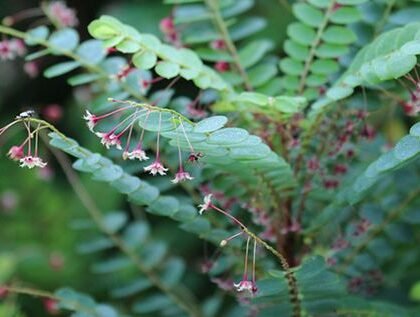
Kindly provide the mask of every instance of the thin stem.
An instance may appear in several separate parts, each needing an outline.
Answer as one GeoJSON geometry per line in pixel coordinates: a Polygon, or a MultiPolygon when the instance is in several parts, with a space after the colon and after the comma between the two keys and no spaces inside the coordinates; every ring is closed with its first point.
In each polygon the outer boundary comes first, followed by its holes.
{"type": "Polygon", "coordinates": [[[256,249],[257,243],[255,239],[254,238],[253,255],[252,272],[252,282],[255,283],[256,281],[255,273],[256,263],[256,249]]]}
{"type": "Polygon", "coordinates": [[[210,204],[209,207],[221,213],[229,218],[235,222],[247,235],[255,240],[255,242],[260,244],[267,250],[275,256],[276,256],[285,272],[285,277],[287,281],[288,285],[290,298],[293,305],[293,317],[297,317],[301,316],[299,292],[295,276],[291,270],[286,258],[275,249],[257,235],[248,229],[244,224],[234,217],[225,211],[219,208],[213,204],[210,204]]]}
{"type": "MultiPolygon", "coordinates": [[[[57,46],[51,45],[51,43],[45,40],[41,40],[38,38],[33,38],[31,35],[3,25],[0,25],[0,33],[9,35],[26,40],[29,39],[34,40],[38,44],[48,49],[49,50],[53,50],[62,55],[80,63],[83,67],[90,71],[90,72],[98,74],[102,78],[109,78],[109,74],[98,66],[90,63],[76,54],[71,51],[63,49],[57,46]]],[[[124,83],[120,83],[120,86],[127,92],[131,95],[140,100],[146,101],[145,97],[137,92],[132,90],[130,86],[124,83]]]]}
{"type": "Polygon", "coordinates": [[[190,147],[191,152],[193,153],[195,152],[193,147],[186,133],[185,129],[183,125],[182,120],[180,120],[180,125],[183,132],[185,138],[187,142],[189,147],[190,147]]]}
{"type": "Polygon", "coordinates": [[[328,24],[330,17],[333,12],[334,7],[335,3],[335,0],[331,0],[329,5],[324,16],[324,20],[322,22],[319,26],[316,36],[311,46],[308,57],[307,57],[305,62],[304,69],[302,72],[299,84],[298,93],[302,94],[305,87],[306,80],[308,75],[309,75],[310,67],[315,57],[316,50],[321,42],[322,36],[324,31],[328,24]]]}
{"type": "Polygon", "coordinates": [[[158,129],[157,136],[157,143],[156,156],[156,160],[157,162],[160,158],[160,137],[161,121],[161,113],[159,113],[158,129]]]}
{"type": "Polygon", "coordinates": [[[230,36],[229,32],[223,19],[220,13],[218,0],[205,0],[206,5],[209,7],[212,12],[214,24],[220,33],[223,39],[237,69],[244,81],[245,88],[250,91],[254,90],[253,89],[251,82],[245,70],[241,64],[239,55],[235,46],[230,36]]]}
{"type": "MultiPolygon", "coordinates": [[[[144,266],[143,262],[133,250],[128,247],[122,239],[107,228],[104,224],[102,218],[102,214],[93,199],[88,193],[77,174],[72,168],[71,163],[65,154],[50,146],[50,150],[56,158],[64,173],[69,183],[80,200],[99,229],[111,239],[116,246],[118,248],[135,264],[139,271],[146,275],[151,282],[159,289],[166,294],[181,308],[188,313],[190,317],[202,316],[201,311],[195,303],[191,302],[187,303],[182,297],[173,290],[169,288],[161,281],[159,276],[153,271],[144,266]]],[[[41,136],[46,143],[47,143],[46,137],[41,136]]],[[[193,295],[187,294],[190,299],[193,295]]]]}
{"type": "Polygon", "coordinates": [[[156,106],[151,105],[147,103],[138,103],[133,101],[127,100],[119,100],[112,98],[108,98],[108,101],[122,103],[128,104],[134,107],[138,107],[148,109],[151,111],[160,112],[164,112],[172,114],[173,116],[177,118],[181,121],[183,121],[187,122],[192,125],[195,125],[195,123],[179,113],[174,110],[166,108],[163,108],[156,106]]]}
{"type": "Polygon", "coordinates": [[[248,278],[248,260],[249,246],[250,240],[250,236],[247,237],[246,249],[244,265],[244,269],[243,280],[247,280],[248,278]]]}
{"type": "Polygon", "coordinates": [[[60,299],[53,294],[49,292],[41,290],[25,287],[14,286],[0,285],[0,288],[6,290],[6,291],[11,293],[28,295],[36,297],[50,298],[51,299],[58,300],[60,299]]]}

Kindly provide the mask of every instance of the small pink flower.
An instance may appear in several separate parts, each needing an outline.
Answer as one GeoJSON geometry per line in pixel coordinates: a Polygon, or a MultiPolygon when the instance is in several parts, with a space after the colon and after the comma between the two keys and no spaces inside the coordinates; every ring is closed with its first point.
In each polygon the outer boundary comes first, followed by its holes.
{"type": "Polygon", "coordinates": [[[8,40],[2,40],[4,41],[0,41],[0,60],[12,60],[15,58],[15,54],[10,44],[10,41],[8,40]]]}
{"type": "Polygon", "coordinates": [[[12,146],[9,151],[8,154],[9,158],[16,161],[20,160],[24,157],[24,153],[23,148],[22,146],[12,146]]]}
{"type": "Polygon", "coordinates": [[[52,315],[57,315],[59,312],[59,306],[57,301],[53,299],[49,298],[47,298],[43,300],[44,308],[46,312],[52,315]]]}
{"type": "Polygon", "coordinates": [[[212,204],[211,199],[213,195],[211,194],[209,194],[204,197],[204,203],[198,206],[200,208],[199,213],[201,216],[203,213],[203,212],[210,208],[211,204],[212,204]]]}
{"type": "Polygon", "coordinates": [[[27,156],[26,156],[21,159],[20,160],[20,167],[27,167],[30,169],[37,167],[44,168],[47,164],[47,163],[42,161],[42,159],[36,156],[33,156],[29,155],[27,156]]]}
{"type": "Polygon", "coordinates": [[[83,117],[84,120],[86,120],[87,125],[90,131],[94,132],[93,130],[96,125],[97,124],[99,120],[97,116],[91,113],[87,110],[84,116],[83,117]]]}
{"type": "Polygon", "coordinates": [[[64,27],[73,27],[77,25],[78,21],[75,10],[68,7],[66,5],[63,1],[55,1],[51,3],[50,4],[48,9],[52,19],[53,19],[59,24],[64,27]]]}
{"type": "Polygon", "coordinates": [[[49,121],[53,122],[57,122],[62,118],[63,114],[63,110],[61,106],[57,104],[48,104],[42,111],[42,112],[45,118],[49,121]]]}
{"type": "Polygon", "coordinates": [[[168,169],[164,167],[158,159],[155,162],[148,166],[144,167],[144,171],[149,172],[154,176],[157,174],[162,175],[166,175],[166,171],[168,171],[168,169]]]}
{"type": "Polygon", "coordinates": [[[162,19],[159,24],[159,27],[162,32],[166,34],[175,32],[175,28],[174,24],[173,19],[172,17],[166,17],[162,19]]]}
{"type": "Polygon", "coordinates": [[[314,172],[318,170],[320,167],[320,163],[318,159],[316,157],[312,157],[312,158],[308,160],[307,164],[307,168],[310,172],[314,172]]]}
{"type": "Polygon", "coordinates": [[[145,151],[141,150],[143,149],[138,148],[130,152],[128,151],[124,151],[122,155],[123,159],[125,160],[130,159],[128,160],[133,160],[137,159],[141,161],[148,160],[149,158],[148,156],[147,158],[145,151]]]}
{"type": "Polygon", "coordinates": [[[228,62],[222,61],[218,61],[220,62],[216,62],[214,66],[215,70],[217,70],[217,71],[222,73],[228,71],[230,68],[230,64],[228,62]]]}
{"type": "Polygon", "coordinates": [[[11,50],[18,56],[22,56],[26,54],[26,47],[22,39],[12,39],[9,41],[11,50]]]}
{"type": "Polygon", "coordinates": [[[174,180],[173,178],[172,183],[178,183],[182,181],[188,180],[192,180],[193,178],[189,173],[184,171],[181,168],[176,174],[174,180]]]}
{"type": "Polygon", "coordinates": [[[239,283],[234,283],[234,286],[238,292],[246,291],[253,295],[258,291],[257,287],[254,282],[250,281],[246,279],[242,279],[239,283]]]}
{"type": "Polygon", "coordinates": [[[65,260],[62,254],[57,252],[54,252],[50,254],[49,260],[49,264],[52,269],[56,271],[57,271],[61,270],[64,266],[65,262],[65,260]]]}
{"type": "Polygon", "coordinates": [[[110,149],[111,146],[116,146],[116,148],[120,150],[122,149],[121,145],[121,141],[117,135],[116,135],[112,132],[105,133],[97,132],[96,135],[101,138],[101,144],[102,144],[108,149],[110,149]]]}
{"type": "Polygon", "coordinates": [[[27,62],[23,65],[23,69],[26,74],[31,78],[35,78],[38,76],[39,72],[39,68],[37,63],[32,61],[33,62],[27,62]]]}
{"type": "Polygon", "coordinates": [[[0,299],[5,298],[8,294],[9,293],[7,289],[3,287],[0,287],[0,299]]]}
{"type": "Polygon", "coordinates": [[[224,40],[222,39],[219,39],[215,40],[210,43],[210,47],[216,50],[222,50],[226,49],[226,44],[224,40]]]}

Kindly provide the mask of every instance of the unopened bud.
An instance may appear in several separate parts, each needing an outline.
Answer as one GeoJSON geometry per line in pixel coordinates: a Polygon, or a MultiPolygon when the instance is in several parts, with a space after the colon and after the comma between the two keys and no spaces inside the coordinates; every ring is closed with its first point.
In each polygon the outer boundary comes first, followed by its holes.
{"type": "Polygon", "coordinates": [[[227,245],[228,241],[225,239],[223,239],[220,243],[220,247],[223,247],[227,245]]]}

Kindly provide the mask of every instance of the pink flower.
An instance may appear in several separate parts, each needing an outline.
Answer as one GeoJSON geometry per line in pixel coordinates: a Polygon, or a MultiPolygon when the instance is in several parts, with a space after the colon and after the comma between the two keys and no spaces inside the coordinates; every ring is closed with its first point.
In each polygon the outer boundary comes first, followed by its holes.
{"type": "Polygon", "coordinates": [[[224,40],[222,39],[219,39],[215,40],[210,43],[210,47],[216,50],[222,50],[226,49],[226,44],[224,40]]]}
{"type": "Polygon", "coordinates": [[[73,9],[68,8],[64,2],[62,1],[53,1],[49,6],[49,11],[51,18],[55,20],[60,26],[65,27],[73,27],[77,25],[78,21],[75,10],[73,9]]]}
{"type": "Polygon", "coordinates": [[[91,113],[87,110],[84,116],[83,117],[84,120],[86,120],[87,125],[90,131],[94,132],[93,130],[97,123],[98,123],[99,119],[97,116],[91,113]]]}
{"type": "Polygon", "coordinates": [[[63,115],[63,111],[61,106],[57,104],[49,104],[42,111],[45,118],[49,121],[53,122],[57,122],[61,119],[63,115]]]}
{"type": "Polygon", "coordinates": [[[192,180],[193,178],[189,173],[184,171],[181,168],[176,174],[174,180],[173,178],[172,183],[178,183],[182,181],[188,180],[192,180]]]}
{"type": "Polygon", "coordinates": [[[216,62],[214,66],[215,70],[217,70],[217,71],[222,73],[228,71],[230,68],[230,64],[228,62],[222,61],[218,61],[220,62],[216,62]]]}
{"type": "Polygon", "coordinates": [[[37,63],[32,61],[33,62],[26,62],[23,66],[24,71],[30,78],[34,78],[38,76],[39,72],[38,64],[37,63]]]}
{"type": "Polygon", "coordinates": [[[166,175],[166,171],[168,171],[168,169],[164,167],[158,159],[155,162],[148,166],[144,167],[144,171],[149,172],[154,176],[157,174],[162,175],[166,175]]]}
{"type": "Polygon", "coordinates": [[[46,311],[48,313],[52,315],[57,315],[59,312],[59,307],[58,303],[55,299],[47,298],[43,300],[44,308],[46,311]]]}
{"type": "Polygon", "coordinates": [[[22,146],[12,146],[9,151],[8,154],[9,158],[13,160],[17,161],[23,158],[24,157],[24,153],[23,148],[22,146]]]}
{"type": "Polygon", "coordinates": [[[210,208],[211,204],[211,199],[213,195],[211,194],[209,194],[204,197],[204,203],[198,206],[200,208],[199,213],[201,216],[203,213],[203,212],[210,208]]]}
{"type": "Polygon", "coordinates": [[[234,286],[238,292],[246,291],[253,295],[258,291],[257,287],[254,282],[250,281],[246,279],[242,279],[239,283],[234,283],[234,286]]]}
{"type": "Polygon", "coordinates": [[[172,17],[166,17],[162,19],[159,24],[159,27],[162,32],[166,34],[175,32],[174,22],[173,21],[172,17]]]}
{"type": "Polygon", "coordinates": [[[130,152],[128,151],[124,151],[122,155],[123,159],[125,160],[127,159],[132,160],[137,159],[141,161],[149,159],[149,157],[147,157],[145,151],[141,150],[143,149],[138,148],[130,152]]]}
{"type": "Polygon", "coordinates": [[[26,156],[21,159],[20,160],[20,167],[27,167],[30,169],[37,167],[44,168],[47,164],[47,163],[42,161],[42,159],[36,156],[33,156],[29,155],[27,156],[26,156]]]}
{"type": "Polygon", "coordinates": [[[101,144],[102,144],[108,149],[112,146],[116,146],[116,148],[120,150],[122,149],[121,145],[121,141],[117,135],[116,135],[112,132],[105,133],[97,132],[96,135],[101,138],[101,144]]]}
{"type": "Polygon", "coordinates": [[[26,53],[26,47],[24,43],[21,39],[12,39],[8,42],[10,43],[10,48],[16,55],[21,56],[25,55],[26,53]]]}
{"type": "Polygon", "coordinates": [[[3,60],[11,60],[15,58],[15,54],[10,44],[10,41],[6,40],[2,40],[4,41],[0,41],[0,59],[3,60]]]}

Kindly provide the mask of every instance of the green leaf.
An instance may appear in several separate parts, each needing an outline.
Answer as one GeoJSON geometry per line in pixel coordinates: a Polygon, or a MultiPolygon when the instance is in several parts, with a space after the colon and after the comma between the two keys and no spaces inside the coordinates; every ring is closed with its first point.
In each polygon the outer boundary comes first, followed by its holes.
{"type": "Polygon", "coordinates": [[[324,32],[322,35],[322,39],[327,42],[329,43],[336,44],[350,44],[356,41],[357,37],[356,36],[352,30],[346,27],[338,26],[329,26],[324,32]]]}
{"type": "Polygon", "coordinates": [[[265,28],[266,24],[266,20],[258,17],[249,17],[247,18],[241,19],[241,21],[235,24],[231,27],[229,28],[229,32],[231,36],[232,40],[237,41],[248,37],[256,33],[265,28]]]}
{"type": "Polygon", "coordinates": [[[127,215],[123,212],[113,212],[106,214],[103,218],[103,226],[110,232],[115,233],[118,231],[127,223],[128,219],[127,215]]]}
{"type": "Polygon", "coordinates": [[[123,298],[131,296],[141,292],[151,287],[151,283],[148,279],[142,278],[140,278],[133,281],[130,281],[130,283],[126,285],[114,288],[111,291],[111,296],[115,298],[123,298]]]}
{"type": "Polygon", "coordinates": [[[171,305],[173,305],[170,299],[167,297],[163,295],[153,295],[146,298],[144,298],[140,301],[135,303],[132,308],[133,312],[137,313],[138,314],[147,314],[155,312],[163,309],[170,306],[171,305]]]}
{"type": "Polygon", "coordinates": [[[65,62],[51,66],[44,71],[44,76],[48,78],[51,78],[59,76],[67,73],[81,66],[79,62],[75,61],[71,61],[69,62],[65,62]]]}
{"type": "Polygon", "coordinates": [[[93,40],[89,40],[84,42],[80,45],[76,51],[76,54],[80,56],[83,60],[90,64],[94,65],[99,63],[104,59],[106,55],[106,51],[104,47],[103,46],[101,41],[93,40]]]}
{"type": "Polygon", "coordinates": [[[139,68],[147,70],[152,68],[156,65],[157,61],[157,57],[156,54],[150,51],[140,51],[133,56],[132,60],[134,65],[139,68]]]}
{"type": "Polygon", "coordinates": [[[51,47],[52,54],[59,55],[64,51],[73,51],[77,46],[79,42],[79,35],[74,29],[66,28],[65,29],[61,29],[52,33],[48,40],[51,47]]]}
{"type": "Polygon", "coordinates": [[[418,302],[420,301],[420,281],[419,281],[415,283],[411,287],[409,295],[411,300],[418,302]]]}
{"type": "Polygon", "coordinates": [[[174,77],[178,75],[180,71],[180,67],[179,65],[172,62],[160,61],[157,65],[155,69],[156,73],[160,76],[169,79],[174,77]]]}
{"type": "Polygon", "coordinates": [[[223,145],[234,144],[242,142],[248,137],[248,133],[246,130],[238,128],[224,128],[213,133],[207,140],[208,143],[213,144],[218,144],[223,145]]]}
{"type": "Polygon", "coordinates": [[[306,61],[306,60],[309,55],[309,50],[310,49],[305,46],[291,40],[286,40],[284,46],[285,52],[292,58],[299,61],[306,61]]]}
{"type": "Polygon", "coordinates": [[[116,47],[120,52],[125,53],[134,53],[138,52],[141,48],[141,46],[139,42],[129,39],[125,39],[117,44],[116,47]]]}
{"type": "Polygon", "coordinates": [[[321,10],[319,10],[305,3],[298,3],[293,5],[293,12],[296,17],[303,23],[309,26],[315,27],[319,27],[322,23],[324,19],[324,16],[321,10]]]}
{"type": "Polygon", "coordinates": [[[226,117],[222,116],[212,116],[214,117],[207,118],[203,120],[202,120],[195,125],[192,131],[194,132],[201,133],[213,132],[221,128],[226,124],[228,120],[226,117]]]}
{"type": "Polygon", "coordinates": [[[149,208],[150,208],[151,213],[159,215],[170,216],[174,215],[179,209],[179,203],[177,199],[171,196],[161,196],[151,204],[149,208]]]}
{"type": "Polygon", "coordinates": [[[295,41],[297,43],[307,46],[311,45],[314,41],[316,37],[316,33],[315,30],[308,26],[304,24],[299,22],[295,22],[295,23],[290,24],[287,29],[287,33],[289,37],[295,41]]]}
{"type": "Polygon", "coordinates": [[[316,50],[316,56],[322,58],[337,58],[348,53],[349,49],[349,47],[344,45],[338,45],[334,44],[322,43],[316,50]]]}
{"type": "Polygon", "coordinates": [[[245,46],[245,47],[239,50],[239,58],[241,65],[245,68],[251,67],[260,61],[269,51],[273,49],[274,45],[271,41],[265,40],[259,40],[257,41],[253,41],[245,46]]]}
{"type": "Polygon", "coordinates": [[[279,65],[281,70],[285,73],[291,75],[299,75],[303,72],[304,68],[304,64],[302,62],[294,60],[290,58],[284,58],[280,61],[279,65]]]}
{"type": "Polygon", "coordinates": [[[93,82],[101,78],[101,76],[97,74],[93,74],[88,73],[84,74],[81,74],[73,76],[68,79],[68,83],[72,86],[76,86],[93,82]]]}
{"type": "Polygon", "coordinates": [[[28,45],[35,45],[38,43],[46,40],[49,34],[49,29],[45,26],[38,26],[38,27],[28,30],[25,37],[25,43],[28,45]]]}
{"type": "Polygon", "coordinates": [[[340,67],[338,62],[332,59],[321,59],[319,60],[315,60],[312,64],[310,68],[310,71],[315,74],[326,75],[334,74],[334,73],[338,72],[340,67]]]}
{"type": "Polygon", "coordinates": [[[91,22],[88,26],[88,30],[91,35],[95,38],[103,40],[111,39],[120,34],[122,27],[121,23],[116,19],[112,17],[108,16],[101,16],[100,20],[95,20],[91,22]]]}
{"type": "Polygon", "coordinates": [[[334,11],[330,17],[331,22],[338,24],[347,24],[354,23],[360,20],[361,18],[361,14],[357,7],[342,7],[334,11]]]}
{"type": "Polygon", "coordinates": [[[273,63],[263,63],[261,64],[256,66],[249,70],[248,75],[252,86],[255,87],[260,87],[274,77],[277,73],[277,68],[275,64],[273,63]]]}

